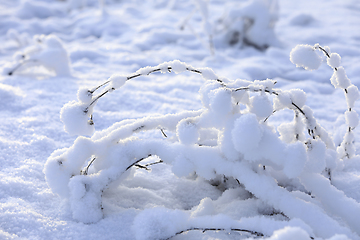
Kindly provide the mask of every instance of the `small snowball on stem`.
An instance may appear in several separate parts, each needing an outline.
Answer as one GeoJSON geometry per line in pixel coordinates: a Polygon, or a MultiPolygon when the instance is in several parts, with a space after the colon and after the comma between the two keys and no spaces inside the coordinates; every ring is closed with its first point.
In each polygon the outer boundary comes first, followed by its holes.
{"type": "Polygon", "coordinates": [[[351,86],[347,88],[347,92],[346,97],[347,104],[349,108],[353,108],[354,106],[355,101],[359,99],[360,95],[358,88],[354,85],[351,85],[351,86]]]}
{"type": "Polygon", "coordinates": [[[178,136],[181,143],[187,145],[195,144],[198,140],[199,139],[199,135],[198,130],[196,126],[191,120],[185,119],[181,121],[180,121],[176,128],[176,130],[177,136],[178,136]]]}
{"type": "Polygon", "coordinates": [[[339,54],[335,53],[331,53],[330,56],[330,58],[327,58],[327,63],[330,67],[334,68],[338,68],[339,67],[341,62],[341,58],[339,54]]]}
{"type": "Polygon", "coordinates": [[[347,125],[351,128],[354,128],[358,126],[359,122],[359,117],[357,113],[353,110],[351,111],[349,111],[345,112],[345,117],[347,125]]]}
{"type": "Polygon", "coordinates": [[[172,69],[172,71],[173,71],[177,74],[183,72],[185,72],[187,69],[187,67],[185,63],[179,61],[179,60],[175,60],[169,63],[172,69]]]}
{"type": "Polygon", "coordinates": [[[89,104],[92,100],[92,93],[86,88],[82,88],[78,90],[77,97],[79,101],[85,104],[89,104]]]}
{"type": "Polygon", "coordinates": [[[308,45],[298,45],[294,48],[293,48],[290,54],[290,59],[292,63],[296,64],[297,67],[302,67],[306,69],[307,70],[315,70],[319,68],[321,64],[322,60],[320,56],[316,53],[316,51],[312,46],[308,45]]]}
{"type": "Polygon", "coordinates": [[[246,114],[235,120],[234,124],[234,128],[232,131],[232,139],[234,146],[237,151],[242,152],[246,151],[249,149],[255,149],[258,147],[259,143],[263,136],[263,131],[260,126],[258,122],[257,118],[255,114],[246,114]]]}
{"type": "Polygon", "coordinates": [[[290,94],[292,102],[292,103],[296,104],[299,108],[301,108],[305,105],[306,101],[306,95],[304,91],[300,89],[292,89],[291,91],[290,89],[290,94]]]}
{"type": "Polygon", "coordinates": [[[117,89],[121,87],[125,84],[128,79],[126,76],[121,75],[117,74],[113,74],[109,79],[110,83],[110,88],[112,88],[117,89]]]}
{"type": "Polygon", "coordinates": [[[203,69],[199,69],[201,73],[201,74],[205,80],[217,80],[218,78],[217,76],[212,69],[208,68],[201,68],[203,69]]]}
{"type": "Polygon", "coordinates": [[[347,88],[351,85],[351,83],[345,72],[344,68],[343,67],[339,67],[335,70],[334,71],[333,75],[331,78],[331,82],[334,86],[336,88],[346,89],[347,88]]]}
{"type": "Polygon", "coordinates": [[[210,108],[214,113],[218,114],[219,118],[228,114],[232,111],[233,107],[232,108],[231,92],[224,88],[221,88],[211,91],[209,95],[210,99],[210,108]]]}
{"type": "Polygon", "coordinates": [[[257,95],[250,98],[250,112],[254,113],[259,119],[263,119],[269,116],[273,113],[273,106],[272,104],[266,95],[257,95]]]}
{"type": "Polygon", "coordinates": [[[92,108],[87,108],[87,105],[85,104],[74,101],[72,101],[64,105],[60,112],[60,118],[63,123],[64,123],[65,131],[72,135],[87,135],[89,136],[93,134],[95,130],[94,126],[89,119],[92,113],[92,108]],[[87,109],[87,111],[84,110],[87,109]]]}

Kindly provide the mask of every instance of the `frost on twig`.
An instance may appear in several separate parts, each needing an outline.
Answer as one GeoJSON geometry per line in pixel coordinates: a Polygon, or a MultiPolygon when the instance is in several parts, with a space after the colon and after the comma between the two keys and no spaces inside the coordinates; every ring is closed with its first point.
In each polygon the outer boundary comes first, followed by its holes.
{"type": "MultiPolygon", "coordinates": [[[[162,163],[171,165],[173,173],[179,177],[185,177],[193,173],[206,180],[210,181],[221,176],[234,179],[255,197],[266,203],[286,217],[286,222],[298,219],[311,230],[307,234],[317,237],[328,238],[336,234],[345,234],[350,238],[359,239],[360,230],[357,225],[360,220],[360,204],[334,187],[324,173],[336,171],[338,163],[345,157],[351,158],[356,157],[351,151],[353,131],[357,124],[357,115],[353,109],[354,103],[358,96],[357,88],[347,79],[345,74],[341,72],[336,55],[328,54],[335,57],[329,63],[336,71],[331,80],[335,87],[344,88],[349,110],[345,113],[350,130],[344,138],[344,144],[338,148],[338,156],[331,135],[318,123],[311,110],[306,104],[306,95],[302,90],[296,89],[286,91],[274,88],[276,82],[269,79],[258,81],[236,80],[232,81],[218,77],[210,68],[196,68],[179,61],[166,62],[157,66],[143,68],[130,75],[113,75],[107,81],[92,89],[79,89],[78,100],[66,104],[61,111],[61,118],[65,125],[65,129],[71,134],[87,135],[92,137],[79,136],[71,147],[57,150],[48,158],[45,168],[46,179],[53,192],[70,200],[74,219],[87,223],[98,222],[102,217],[102,192],[109,187],[111,183],[127,177],[128,170],[134,166],[148,170],[153,164],[162,163]],[[102,131],[95,131],[95,121],[92,117],[97,101],[106,99],[106,95],[118,90],[128,81],[157,72],[168,73],[172,72],[179,73],[186,71],[199,74],[206,80],[199,91],[203,107],[197,111],[188,111],[160,116],[151,116],[133,120],[124,120],[102,131]],[[276,128],[271,125],[271,116],[284,109],[291,109],[295,114],[292,122],[285,122],[276,128]],[[159,129],[163,132],[173,132],[174,138],[148,139],[135,138],[134,134],[139,132],[159,129]],[[139,163],[151,156],[155,156],[162,160],[149,164],[139,163]]],[[[316,68],[318,59],[308,46],[299,46],[291,52],[294,63],[312,69],[316,68]],[[312,58],[307,66],[304,57],[312,58]]],[[[166,234],[148,239],[167,238],[187,229],[246,229],[241,227],[185,225],[180,229],[173,226],[167,230],[166,234]]],[[[263,231],[255,229],[248,229],[254,233],[263,231]]],[[[147,239],[140,236],[136,239],[147,239]]]]}

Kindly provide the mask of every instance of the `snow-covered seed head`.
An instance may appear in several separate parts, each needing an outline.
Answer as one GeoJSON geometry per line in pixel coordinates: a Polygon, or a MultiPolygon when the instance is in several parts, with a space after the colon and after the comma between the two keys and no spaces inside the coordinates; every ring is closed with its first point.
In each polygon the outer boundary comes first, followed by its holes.
{"type": "Polygon", "coordinates": [[[215,80],[219,79],[217,75],[216,75],[212,69],[208,68],[202,68],[204,69],[200,69],[201,74],[204,79],[207,80],[215,80]]]}
{"type": "Polygon", "coordinates": [[[247,115],[243,115],[237,119],[236,119],[234,123],[234,127],[231,133],[232,137],[232,139],[235,149],[240,152],[244,152],[248,150],[249,149],[255,149],[258,147],[259,143],[263,136],[263,131],[258,122],[257,118],[255,114],[245,114],[247,115]]]}
{"type": "Polygon", "coordinates": [[[87,104],[91,103],[92,99],[92,95],[91,91],[86,88],[82,88],[78,90],[77,97],[79,101],[85,104],[87,104]]]}
{"type": "Polygon", "coordinates": [[[121,87],[125,84],[128,79],[126,76],[121,75],[117,74],[113,74],[109,79],[110,83],[110,88],[112,88],[117,89],[121,87]]]}
{"type": "Polygon", "coordinates": [[[354,106],[355,101],[359,99],[360,98],[360,94],[358,89],[355,85],[351,85],[351,86],[347,88],[347,92],[346,97],[347,104],[349,108],[353,108],[354,106]]]}
{"type": "Polygon", "coordinates": [[[306,101],[306,95],[304,91],[300,89],[291,89],[289,92],[291,97],[292,103],[296,104],[299,108],[301,108],[305,105],[306,101]]]}
{"type": "Polygon", "coordinates": [[[93,109],[92,108],[88,108],[86,104],[79,102],[73,101],[64,105],[60,113],[60,118],[61,120],[64,124],[65,131],[69,133],[71,135],[86,135],[90,136],[94,133],[95,129],[93,124],[89,124],[92,122],[89,122],[89,118],[92,114],[93,109]]]}
{"type": "Polygon", "coordinates": [[[191,120],[185,119],[181,121],[180,121],[176,128],[176,132],[180,142],[183,144],[187,145],[191,145],[196,143],[198,141],[199,137],[199,133],[197,127],[191,120]]]}
{"type": "Polygon", "coordinates": [[[172,71],[173,71],[177,74],[183,72],[187,70],[187,67],[185,63],[179,61],[179,60],[175,60],[171,62],[169,62],[170,67],[171,65],[172,71]]]}
{"type": "Polygon", "coordinates": [[[334,70],[333,76],[330,78],[331,82],[334,86],[336,88],[346,89],[347,88],[351,85],[351,83],[345,72],[345,71],[343,67],[340,67],[336,69],[338,70],[334,70]]]}
{"type": "Polygon", "coordinates": [[[296,64],[297,67],[302,67],[306,69],[307,70],[315,70],[319,68],[321,64],[322,60],[322,59],[317,53],[313,46],[307,45],[297,45],[290,53],[290,61],[295,64],[296,64]]]}
{"type": "Polygon", "coordinates": [[[339,54],[335,53],[331,53],[330,56],[330,58],[327,58],[327,63],[330,67],[334,68],[338,68],[339,67],[341,62],[341,58],[339,54]]]}
{"type": "Polygon", "coordinates": [[[224,88],[219,88],[210,92],[209,96],[210,100],[210,108],[212,111],[220,116],[224,116],[228,114],[232,111],[233,108],[231,96],[231,91],[228,90],[224,88]]]}
{"type": "Polygon", "coordinates": [[[204,107],[209,108],[210,108],[210,100],[212,96],[212,92],[216,89],[220,87],[220,85],[218,82],[214,81],[207,81],[209,82],[205,82],[201,87],[199,91],[201,99],[201,101],[204,107]]]}
{"type": "Polygon", "coordinates": [[[249,93],[247,91],[243,90],[240,90],[236,91],[232,91],[232,96],[235,102],[240,103],[246,102],[243,104],[247,104],[249,100],[248,101],[249,95],[249,93]]]}
{"type": "Polygon", "coordinates": [[[272,104],[266,95],[257,95],[250,98],[250,112],[254,113],[259,119],[263,119],[271,115],[273,111],[273,106],[272,104]]]}
{"type": "Polygon", "coordinates": [[[279,91],[277,97],[274,98],[273,105],[274,110],[276,110],[277,111],[282,109],[291,107],[292,102],[290,93],[288,92],[290,91],[281,91],[280,93],[279,91]]]}
{"type": "Polygon", "coordinates": [[[16,52],[13,57],[14,61],[18,61],[17,62],[24,59],[25,58],[25,54],[21,52],[16,52]]]}
{"type": "Polygon", "coordinates": [[[354,128],[358,126],[359,122],[359,117],[357,113],[353,110],[351,111],[349,111],[345,112],[345,117],[347,125],[351,128],[354,128]]]}

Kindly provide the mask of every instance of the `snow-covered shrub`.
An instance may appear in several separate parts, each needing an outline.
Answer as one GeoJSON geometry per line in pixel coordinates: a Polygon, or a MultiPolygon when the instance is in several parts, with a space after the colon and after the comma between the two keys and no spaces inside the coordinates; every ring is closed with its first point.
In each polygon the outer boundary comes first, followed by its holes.
{"type": "Polygon", "coordinates": [[[315,70],[318,64],[318,54],[323,51],[328,59],[328,64],[335,70],[330,82],[336,87],[344,89],[349,109],[345,114],[348,126],[348,130],[340,147],[336,148],[331,136],[316,120],[311,109],[306,104],[306,95],[301,89],[283,90],[274,88],[276,82],[268,79],[261,81],[250,81],[238,79],[233,81],[218,77],[210,68],[195,68],[179,61],[166,62],[154,67],[147,67],[127,76],[115,74],[108,81],[92,89],[79,89],[77,101],[66,104],[61,111],[61,118],[69,134],[88,135],[92,137],[79,136],[71,147],[57,150],[48,158],[44,170],[47,182],[53,192],[65,198],[69,199],[74,219],[87,223],[98,222],[102,217],[102,192],[113,182],[126,178],[129,169],[136,167],[147,169],[152,165],[141,163],[150,156],[158,156],[161,160],[155,163],[164,163],[172,165],[174,174],[181,177],[194,173],[198,176],[210,182],[222,177],[235,179],[239,189],[243,187],[249,192],[249,196],[260,200],[262,205],[270,206],[271,210],[262,210],[264,216],[240,219],[235,219],[221,214],[212,215],[211,205],[206,199],[199,204],[198,214],[191,215],[177,210],[156,209],[146,210],[135,219],[133,227],[149,230],[138,235],[136,239],[165,239],[175,235],[194,230],[211,231],[217,230],[246,232],[255,236],[265,236],[275,239],[331,238],[337,234],[346,235],[335,239],[360,239],[360,204],[347,196],[331,184],[331,173],[342,170],[342,166],[349,161],[359,161],[360,157],[355,155],[353,131],[358,123],[358,116],[353,109],[354,103],[359,97],[359,92],[356,86],[352,85],[340,64],[340,56],[317,45],[313,47],[299,45],[291,51],[291,59],[296,65],[315,70]],[[118,89],[132,79],[158,72],[167,73],[172,71],[176,73],[187,71],[200,74],[206,80],[199,91],[203,107],[197,111],[188,111],[160,116],[150,116],[135,120],[124,120],[102,131],[95,132],[92,114],[97,101],[105,95],[118,89]],[[288,108],[294,112],[293,122],[285,122],[276,128],[267,121],[271,115],[288,108]],[[159,128],[163,133],[174,132],[175,139],[143,139],[132,136],[136,133],[159,128]],[[154,229],[156,224],[161,229],[154,229]]]}
{"type": "Polygon", "coordinates": [[[279,13],[278,2],[277,0],[248,0],[248,1],[229,6],[229,9],[218,24],[216,32],[220,39],[231,45],[241,46],[244,45],[249,45],[261,50],[271,46],[278,46],[279,42],[275,35],[274,28],[277,21],[279,13]]]}
{"type": "Polygon", "coordinates": [[[33,44],[25,48],[24,50],[16,52],[13,57],[13,61],[5,66],[3,70],[3,74],[9,75],[13,75],[15,71],[20,71],[36,66],[42,66],[59,76],[66,76],[71,74],[69,56],[60,39],[54,35],[36,35],[33,40],[33,44]]]}
{"type": "Polygon", "coordinates": [[[278,4],[277,0],[249,0],[230,5],[225,5],[224,10],[225,12],[221,18],[216,20],[210,18],[211,14],[208,7],[208,1],[204,0],[194,0],[195,9],[185,18],[181,24],[181,29],[188,29],[214,54],[215,49],[214,45],[225,45],[224,44],[239,46],[249,45],[261,50],[265,49],[270,46],[278,46],[279,42],[275,35],[274,29],[276,21],[278,20],[278,4]],[[190,21],[193,16],[198,11],[201,16],[201,33],[198,33],[190,21]]]}
{"type": "Polygon", "coordinates": [[[190,30],[202,43],[204,46],[210,50],[211,54],[214,54],[213,35],[213,27],[212,25],[209,17],[208,0],[193,0],[194,7],[193,11],[189,13],[189,15],[184,18],[181,23],[180,25],[180,29],[183,30],[186,28],[190,30]],[[195,30],[190,22],[193,16],[197,11],[200,13],[201,19],[201,32],[200,34],[195,30]],[[204,37],[200,35],[205,35],[204,37]]]}

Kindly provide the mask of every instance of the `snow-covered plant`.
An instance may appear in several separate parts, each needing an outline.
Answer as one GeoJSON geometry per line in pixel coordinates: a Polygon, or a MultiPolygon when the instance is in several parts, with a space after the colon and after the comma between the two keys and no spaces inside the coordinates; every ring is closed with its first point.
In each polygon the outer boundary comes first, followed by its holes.
{"type": "MultiPolygon", "coordinates": [[[[344,89],[349,110],[345,113],[349,130],[346,134],[342,145],[336,150],[333,140],[328,132],[319,124],[310,108],[305,105],[306,94],[301,89],[283,90],[274,88],[276,82],[268,79],[262,81],[230,80],[218,77],[210,68],[196,68],[179,61],[166,62],[154,67],[145,67],[128,76],[115,74],[104,83],[92,89],[79,89],[78,100],[65,104],[61,111],[61,118],[65,125],[65,130],[71,134],[88,135],[92,137],[79,136],[71,147],[57,150],[48,158],[44,169],[46,180],[52,191],[65,198],[69,199],[74,219],[87,223],[96,222],[103,218],[102,205],[102,193],[112,183],[126,178],[133,167],[148,169],[153,164],[167,163],[171,165],[173,173],[179,177],[185,177],[194,174],[210,182],[216,179],[233,179],[238,183],[237,188],[246,188],[250,196],[258,199],[273,209],[267,218],[235,219],[222,215],[209,215],[203,216],[191,215],[184,211],[163,209],[159,210],[149,209],[138,215],[134,222],[134,229],[142,229],[136,239],[168,239],[175,235],[194,230],[208,231],[213,230],[242,231],[257,236],[271,236],[260,226],[281,224],[294,227],[293,232],[309,237],[329,238],[337,234],[343,234],[352,239],[360,239],[360,204],[332,185],[330,179],[332,171],[342,171],[341,166],[346,163],[347,159],[360,160],[355,154],[353,143],[353,131],[358,123],[358,117],[352,106],[359,96],[358,88],[350,83],[340,63],[340,56],[319,46],[299,45],[291,53],[291,61],[300,66],[310,69],[316,69],[323,59],[317,53],[322,50],[328,58],[328,64],[335,69],[331,81],[335,87],[344,89]],[[117,123],[107,129],[95,132],[93,114],[96,103],[107,94],[119,89],[128,81],[157,72],[166,73],[170,72],[181,73],[187,71],[199,74],[206,80],[199,91],[203,107],[196,111],[186,111],[179,113],[125,120],[117,123]],[[284,109],[291,109],[294,113],[293,122],[285,122],[276,128],[270,124],[269,117],[284,109]],[[136,137],[136,133],[160,128],[165,137],[167,132],[174,132],[175,139],[143,139],[136,137]],[[148,164],[142,163],[151,156],[156,156],[161,160],[148,164]],[[156,226],[159,230],[150,232],[151,226],[156,226]]],[[[200,209],[206,208],[206,199],[201,203],[200,209]]]]}
{"type": "Polygon", "coordinates": [[[213,31],[212,26],[210,22],[209,16],[208,1],[210,0],[193,0],[194,4],[195,7],[193,11],[189,13],[189,15],[184,19],[180,25],[180,29],[182,29],[182,30],[186,28],[190,30],[203,44],[203,45],[209,49],[212,55],[216,52],[213,51],[215,51],[213,41],[213,31]],[[193,16],[198,10],[200,14],[202,21],[201,25],[202,27],[202,31],[205,36],[205,42],[203,39],[196,31],[189,22],[193,16]]]}
{"type": "MultiPolygon", "coordinates": [[[[299,45],[291,51],[290,60],[299,67],[303,67],[308,70],[315,70],[320,66],[322,61],[321,57],[317,54],[316,50],[320,50],[326,55],[327,59],[327,63],[332,69],[333,67],[334,72],[330,80],[332,85],[336,88],[343,89],[345,96],[347,104],[347,111],[345,112],[345,116],[347,127],[347,131],[340,146],[336,149],[341,159],[348,158],[352,158],[355,154],[355,147],[353,143],[355,137],[353,131],[359,124],[359,117],[354,108],[355,101],[360,97],[358,89],[355,85],[353,85],[347,76],[344,69],[341,65],[341,58],[339,54],[335,53],[331,53],[329,48],[324,48],[317,44],[315,46],[305,45],[299,45]]],[[[316,131],[318,129],[313,129],[316,131]]]]}
{"type": "Polygon", "coordinates": [[[3,70],[3,74],[9,75],[13,75],[15,72],[20,71],[36,66],[43,66],[48,70],[54,72],[58,76],[65,76],[70,75],[70,62],[68,54],[62,43],[60,39],[54,35],[36,35],[33,40],[33,44],[27,47],[22,51],[16,52],[13,57],[13,61],[5,66],[3,70]]]}
{"type": "Polygon", "coordinates": [[[227,12],[218,24],[216,33],[220,38],[225,40],[228,44],[240,46],[245,45],[251,45],[258,49],[265,49],[270,46],[278,46],[279,43],[274,31],[275,25],[278,19],[279,12],[278,1],[276,0],[249,0],[242,4],[240,3],[230,6],[227,12]]]}
{"type": "Polygon", "coordinates": [[[209,49],[213,55],[215,51],[214,42],[218,45],[226,44],[238,46],[249,45],[261,50],[265,49],[270,46],[278,46],[279,42],[275,35],[274,28],[275,24],[278,19],[278,4],[277,0],[249,0],[231,5],[225,7],[225,11],[224,16],[220,19],[215,20],[210,18],[211,12],[209,14],[208,1],[204,0],[194,0],[194,4],[196,7],[182,22],[180,26],[181,29],[187,28],[209,49]],[[204,41],[200,34],[195,30],[190,22],[191,19],[196,12],[199,12],[201,16],[201,20],[202,32],[205,36],[206,41],[204,41]]]}

